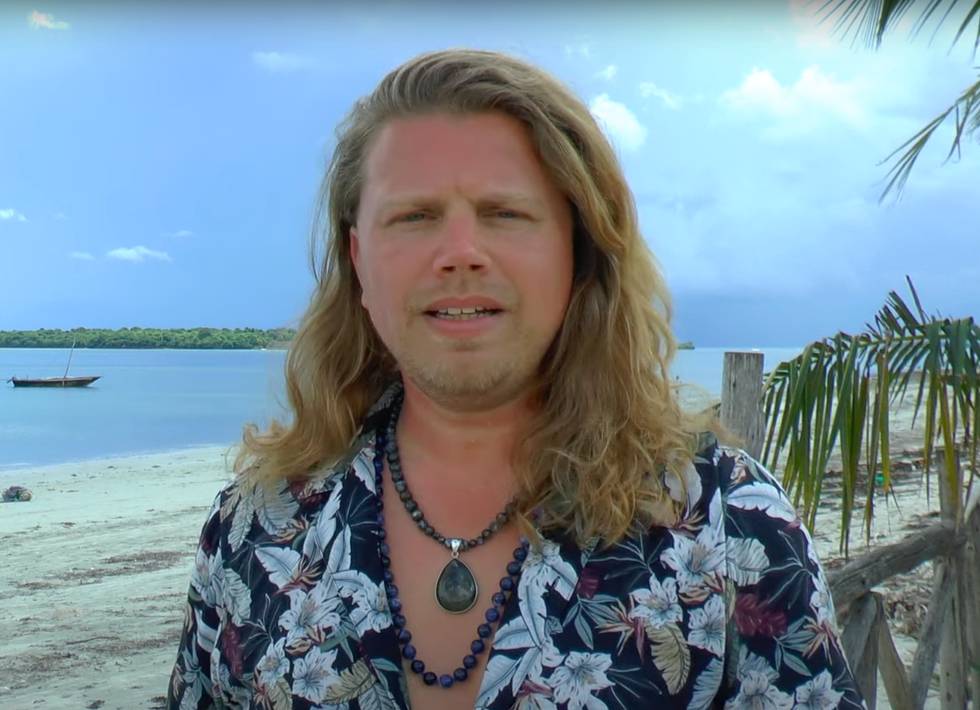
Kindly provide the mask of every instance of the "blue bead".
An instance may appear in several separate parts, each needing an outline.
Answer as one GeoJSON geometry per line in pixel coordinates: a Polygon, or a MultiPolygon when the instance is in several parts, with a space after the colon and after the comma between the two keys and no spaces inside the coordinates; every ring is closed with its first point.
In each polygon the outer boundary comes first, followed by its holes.
{"type": "Polygon", "coordinates": [[[416,657],[417,651],[414,646],[410,645],[405,645],[402,651],[402,655],[407,659],[412,660],[416,657]]]}
{"type": "Polygon", "coordinates": [[[463,666],[468,669],[474,668],[477,664],[477,658],[473,655],[468,655],[463,657],[463,666]]]}
{"type": "Polygon", "coordinates": [[[402,609],[402,604],[399,599],[395,598],[389,598],[389,607],[392,613],[400,613],[402,609]]]}
{"type": "Polygon", "coordinates": [[[513,590],[514,586],[514,580],[510,577],[503,577],[499,583],[500,589],[506,592],[513,590]]]}
{"type": "Polygon", "coordinates": [[[383,577],[385,584],[389,584],[393,582],[393,574],[390,570],[386,569],[383,572],[383,577]]]}
{"type": "Polygon", "coordinates": [[[488,622],[493,623],[499,620],[500,616],[499,612],[494,608],[486,610],[485,617],[488,622]]]}
{"type": "Polygon", "coordinates": [[[386,556],[390,554],[390,546],[385,542],[383,541],[379,543],[379,547],[381,554],[386,556]]]}
{"type": "Polygon", "coordinates": [[[423,676],[423,682],[427,685],[433,685],[438,681],[436,674],[430,672],[426,672],[423,676]]]}
{"type": "Polygon", "coordinates": [[[414,673],[418,674],[422,674],[425,669],[425,665],[423,661],[419,660],[413,660],[411,664],[411,669],[414,673]]]}
{"type": "Polygon", "coordinates": [[[440,676],[439,681],[440,686],[444,688],[448,688],[452,686],[454,682],[454,680],[452,676],[444,674],[445,675],[440,676]]]}
{"type": "Polygon", "coordinates": [[[522,547],[514,550],[513,556],[515,560],[522,562],[526,559],[527,555],[527,550],[522,547]]]}
{"type": "Polygon", "coordinates": [[[400,614],[394,614],[392,618],[395,626],[399,628],[404,628],[406,624],[406,618],[400,614]]]}
{"type": "Polygon", "coordinates": [[[389,557],[382,555],[381,558],[381,563],[384,568],[390,568],[391,561],[389,557]]]}
{"type": "Polygon", "coordinates": [[[410,642],[412,638],[411,633],[406,629],[401,629],[398,633],[398,639],[400,643],[406,644],[410,642]]]}
{"type": "Polygon", "coordinates": [[[471,644],[471,650],[473,654],[480,654],[485,650],[485,646],[482,640],[474,640],[471,644]]]}
{"type": "Polygon", "coordinates": [[[455,680],[461,682],[467,680],[468,673],[465,668],[458,668],[454,671],[453,676],[455,680]]]}
{"type": "MultiPolygon", "coordinates": [[[[376,521],[378,525],[384,525],[385,519],[384,515],[379,513],[377,516],[376,521]]],[[[380,501],[379,504],[380,506],[380,501]]]]}
{"type": "Polygon", "coordinates": [[[492,598],[492,602],[496,607],[504,606],[506,602],[506,597],[502,592],[498,592],[493,594],[492,598]]]}
{"type": "Polygon", "coordinates": [[[507,573],[513,576],[517,575],[521,572],[522,568],[522,563],[515,561],[513,561],[507,564],[507,573]]]}
{"type": "Polygon", "coordinates": [[[481,624],[477,629],[479,637],[483,639],[491,637],[492,632],[491,627],[487,624],[481,624]]]}
{"type": "Polygon", "coordinates": [[[396,598],[399,596],[398,592],[399,592],[398,588],[394,584],[386,585],[386,593],[389,599],[396,598]]]}
{"type": "Polygon", "coordinates": [[[385,528],[380,528],[376,531],[376,535],[382,540],[385,540],[387,535],[385,530],[384,529],[385,528]]]}

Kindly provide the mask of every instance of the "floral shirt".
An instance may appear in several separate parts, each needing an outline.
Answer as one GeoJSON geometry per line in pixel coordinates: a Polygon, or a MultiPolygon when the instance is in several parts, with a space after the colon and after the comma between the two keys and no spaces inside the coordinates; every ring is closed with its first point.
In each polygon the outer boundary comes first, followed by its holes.
{"type": "MultiPolygon", "coordinates": [[[[839,642],[831,598],[811,539],[781,487],[768,472],[742,452],[707,441],[683,481],[664,479],[673,496],[686,495],[683,519],[672,527],[657,527],[608,549],[583,550],[561,536],[547,536],[541,549],[532,547],[490,644],[477,700],[476,709],[603,710],[824,710],[865,708],[839,642]]],[[[409,706],[400,649],[385,592],[376,525],[375,443],[386,422],[392,394],[390,389],[367,416],[359,438],[345,462],[312,478],[267,490],[235,479],[217,495],[202,532],[190,584],[182,636],[168,691],[167,710],[267,709],[407,710],[409,706]]]]}

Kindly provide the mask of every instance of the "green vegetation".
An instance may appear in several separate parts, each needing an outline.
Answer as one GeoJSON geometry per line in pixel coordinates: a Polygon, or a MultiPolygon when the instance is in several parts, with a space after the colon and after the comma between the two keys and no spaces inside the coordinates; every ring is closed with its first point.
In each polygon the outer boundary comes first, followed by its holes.
{"type": "Polygon", "coordinates": [[[296,331],[289,329],[264,330],[252,328],[224,328],[160,329],[135,327],[116,330],[77,328],[69,330],[51,329],[42,329],[34,331],[0,331],[0,348],[70,348],[75,341],[77,348],[127,349],[284,349],[296,331]]]}

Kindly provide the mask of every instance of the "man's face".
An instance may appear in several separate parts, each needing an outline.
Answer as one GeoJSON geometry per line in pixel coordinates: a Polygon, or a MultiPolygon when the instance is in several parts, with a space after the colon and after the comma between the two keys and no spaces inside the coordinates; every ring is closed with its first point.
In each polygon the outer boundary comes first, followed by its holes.
{"type": "Polygon", "coordinates": [[[368,155],[356,227],[351,229],[351,255],[363,292],[362,302],[382,339],[399,364],[404,377],[434,401],[470,409],[501,405],[522,395],[534,379],[542,359],[563,322],[570,296],[573,271],[572,213],[567,201],[545,173],[524,125],[512,117],[492,112],[459,117],[441,113],[391,121],[380,131],[368,155]]]}

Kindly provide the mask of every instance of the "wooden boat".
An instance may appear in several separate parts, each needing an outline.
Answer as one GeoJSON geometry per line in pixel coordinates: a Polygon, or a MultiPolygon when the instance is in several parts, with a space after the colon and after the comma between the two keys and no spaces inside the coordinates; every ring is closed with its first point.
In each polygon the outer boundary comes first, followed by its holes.
{"type": "Polygon", "coordinates": [[[38,378],[12,378],[8,381],[15,387],[84,387],[90,385],[102,376],[88,376],[86,377],[60,377],[38,378]]]}
{"type": "Polygon", "coordinates": [[[32,378],[20,378],[14,377],[7,381],[12,383],[14,387],[86,387],[101,378],[101,376],[86,376],[68,377],[73,352],[77,339],[77,337],[73,342],[64,376],[60,377],[32,378]]]}

